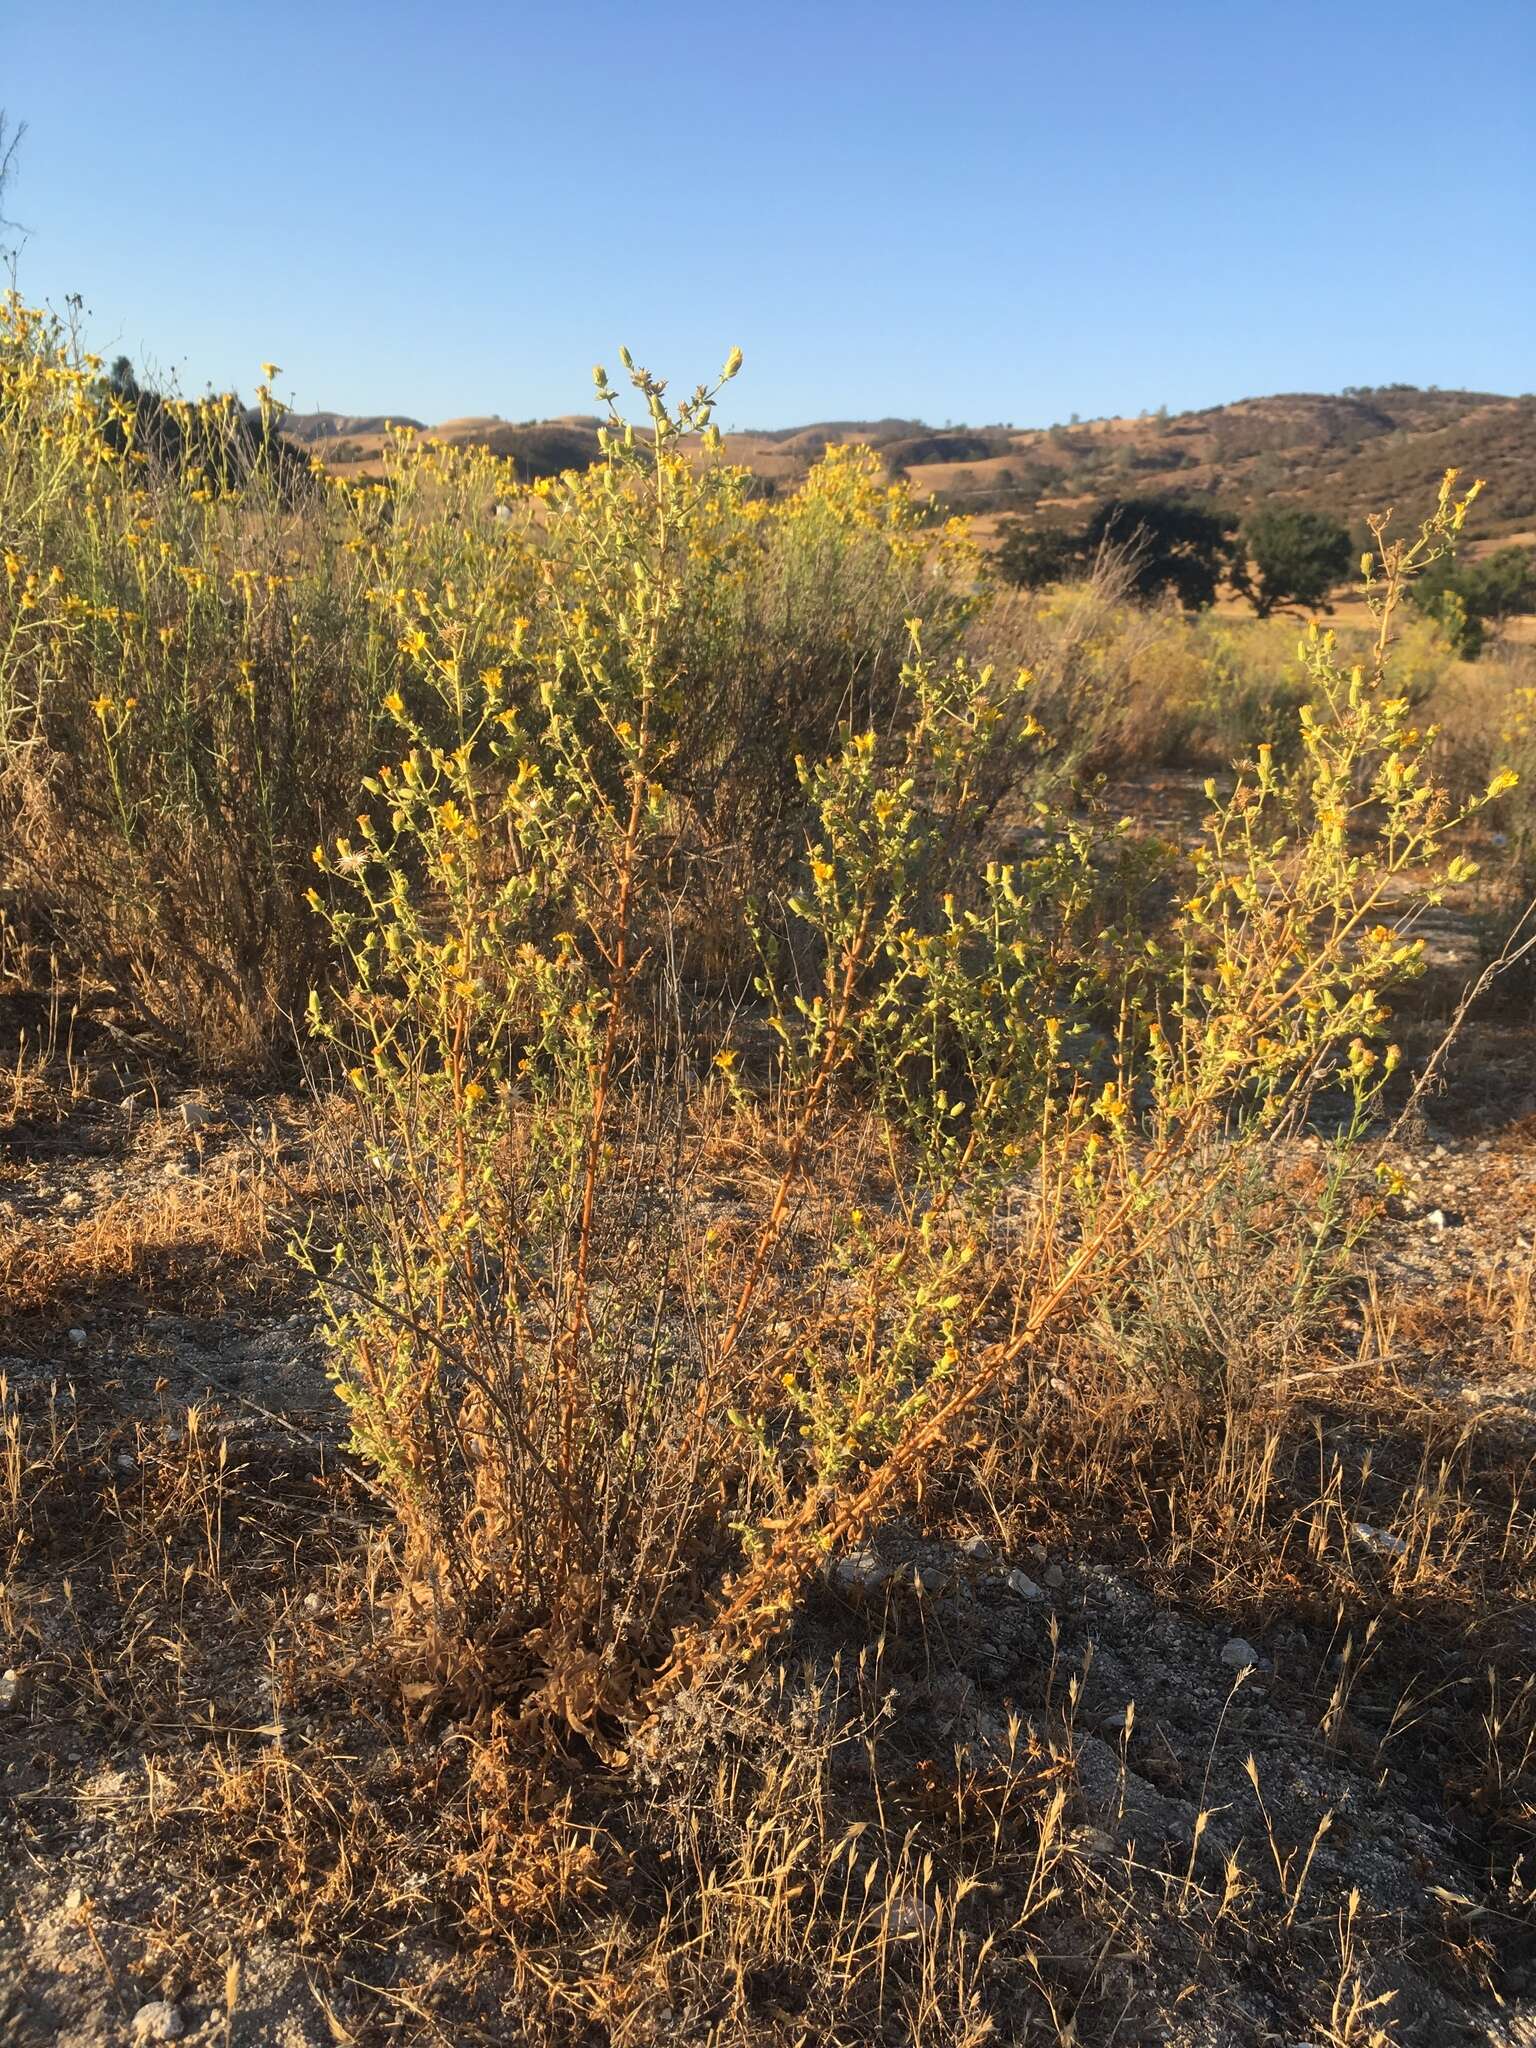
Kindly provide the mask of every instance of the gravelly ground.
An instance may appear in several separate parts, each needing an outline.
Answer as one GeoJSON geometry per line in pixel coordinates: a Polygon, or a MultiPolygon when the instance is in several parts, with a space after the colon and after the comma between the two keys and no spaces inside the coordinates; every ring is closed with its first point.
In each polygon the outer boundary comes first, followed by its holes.
{"type": "MultiPolygon", "coordinates": [[[[1211,1810],[1193,1854],[1203,1874],[1262,1842],[1266,1825],[1302,1845],[1329,1814],[1309,1881],[1317,1900],[1359,1892],[1373,1947],[1372,1989],[1396,1994],[1374,2020],[1403,2048],[1459,2041],[1515,2048],[1536,2044],[1536,1950],[1529,1867],[1488,1836],[1462,1790],[1436,1780],[1436,1742],[1466,1698],[1416,1700],[1417,1727],[1398,1743],[1374,1707],[1345,1743],[1323,1740],[1318,1721],[1340,1650],[1327,1616],[1301,1597],[1251,1618],[1239,1590],[1144,1563],[1099,1531],[928,1530],[900,1521],[878,1532],[858,1566],[809,1598],[800,1645],[814,1660],[885,1634],[902,1741],[913,1754],[983,1758],[1058,1711],[1065,1674],[1077,1673],[1075,1826],[1085,1858],[1156,1873],[1188,1865],[1197,1812],[1211,1810]],[[1494,1960],[1497,1994],[1471,1969],[1461,1986],[1446,1975],[1441,1935],[1464,1920],[1494,1960]],[[1256,1666],[1240,1684],[1230,1646],[1241,1636],[1256,1666]],[[1268,1823],[1243,1764],[1255,1757],[1268,1823]]],[[[168,2024],[190,2040],[309,2045],[349,2039],[347,1993],[279,1933],[246,1942],[232,2021],[219,1974],[155,1981],[135,1968],[136,1932],[176,1907],[176,1872],[145,1863],[139,1848],[154,1734],[124,1701],[118,1715],[89,1714],[41,1673],[36,1632],[0,1647],[17,1680],[0,1702],[0,2039],[94,2048],[134,2038],[134,2014],[159,1997],[175,2007],[142,2019],[139,2039],[168,2024]]],[[[1477,1305],[1530,1274],[1536,1217],[1536,1072],[1519,1018],[1487,1027],[1452,1091],[1387,1148],[1403,1187],[1371,1256],[1377,1326],[1398,1333],[1378,1373],[1393,1376],[1410,1425],[1443,1442],[1457,1417],[1503,1468],[1536,1460],[1536,1378],[1485,1351],[1477,1305]]],[[[236,1465],[310,1474],[334,1457],[341,1430],[314,1322],[292,1276],[262,1270],[200,1294],[194,1314],[112,1281],[21,1316],[0,1340],[0,1368],[26,1401],[57,1380],[115,1426],[125,1485],[190,1402],[204,1402],[236,1465]]],[[[302,1106],[174,1087],[76,1107],[62,1122],[17,1120],[0,1163],[0,1228],[75,1241],[123,1203],[199,1198],[293,1166],[306,1144],[302,1106]]],[[[1149,2016],[1177,1993],[1186,1959],[1176,1937],[1137,1963],[1118,2040],[1242,2048],[1304,2040],[1289,1992],[1256,1965],[1184,2010],[1149,2016]]],[[[263,1673],[210,1656],[210,1673],[188,1677],[188,1700],[221,1686],[220,1712],[260,1722],[263,1673]]],[[[1350,1567],[1390,1597],[1397,1560],[1365,1522],[1350,1567]]],[[[1501,1616],[1502,1647],[1536,1671],[1536,1616],[1501,1616]]],[[[1386,1630],[1380,1658],[1412,1676],[1412,1604],[1386,1630]]],[[[681,2017],[670,2039],[704,2041],[681,2017]]],[[[1147,1910],[1167,1889],[1146,1877],[1147,1910]]],[[[61,1609],[41,1625],[65,1633],[61,1609]]]]}

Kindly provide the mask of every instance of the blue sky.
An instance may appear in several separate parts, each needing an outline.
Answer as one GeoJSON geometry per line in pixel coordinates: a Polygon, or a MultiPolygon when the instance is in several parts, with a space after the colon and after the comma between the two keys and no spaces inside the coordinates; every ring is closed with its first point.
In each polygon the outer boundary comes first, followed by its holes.
{"type": "Polygon", "coordinates": [[[889,414],[1028,424],[1167,404],[1175,410],[1257,393],[1397,380],[1520,391],[1536,386],[1536,12],[1532,0],[1404,1],[1384,12],[1298,0],[1100,0],[1100,4],[722,4],[359,0],[215,0],[30,6],[11,0],[0,48],[0,104],[29,127],[7,211],[29,229],[18,274],[29,298],[83,297],[92,344],[174,373],[185,389],[251,387],[265,357],[298,407],[519,418],[590,409],[590,364],[614,361],[620,341],[680,387],[711,371],[737,342],[747,354],[726,418],[743,426],[889,414]]]}

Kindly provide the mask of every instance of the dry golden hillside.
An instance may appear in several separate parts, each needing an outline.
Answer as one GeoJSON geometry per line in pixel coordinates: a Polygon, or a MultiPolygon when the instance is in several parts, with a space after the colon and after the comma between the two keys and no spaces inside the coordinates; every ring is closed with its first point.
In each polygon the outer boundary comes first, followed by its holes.
{"type": "MultiPolygon", "coordinates": [[[[726,452],[775,489],[793,487],[829,443],[868,442],[922,494],[979,519],[1002,513],[1053,521],[1110,496],[1173,494],[1209,497],[1241,515],[1261,502],[1295,502],[1353,521],[1386,504],[1421,500],[1450,465],[1495,479],[1471,511],[1469,533],[1475,538],[1511,538],[1536,521],[1536,397],[1385,386],[1333,395],[1294,394],[1255,398],[1179,415],[1145,414],[1026,429],[1000,425],[936,429],[910,419],[834,420],[798,428],[727,433],[726,452]]],[[[495,416],[463,416],[423,431],[455,445],[484,445],[516,459],[530,476],[583,465],[597,456],[597,422],[588,415],[514,423],[495,416]]],[[[285,428],[331,468],[364,474],[377,463],[387,423],[382,418],[320,413],[290,416],[285,428]]]]}

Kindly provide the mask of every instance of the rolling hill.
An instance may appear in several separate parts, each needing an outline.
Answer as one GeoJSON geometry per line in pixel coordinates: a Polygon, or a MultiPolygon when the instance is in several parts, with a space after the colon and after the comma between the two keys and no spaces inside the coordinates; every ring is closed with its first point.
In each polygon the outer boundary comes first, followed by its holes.
{"type": "MultiPolygon", "coordinates": [[[[1358,525],[1373,510],[1424,505],[1447,466],[1489,479],[1467,525],[1472,539],[1495,539],[1536,527],[1536,397],[1391,385],[1332,394],[1281,394],[1175,415],[1147,414],[1025,429],[1002,425],[934,428],[912,419],[834,420],[801,427],[733,432],[724,437],[727,456],[752,470],[769,490],[793,487],[831,442],[867,442],[920,494],[973,519],[983,540],[1004,513],[1042,524],[1075,519],[1087,507],[1110,496],[1172,494],[1210,499],[1242,515],[1264,503],[1302,503],[1358,525]]],[[[484,445],[514,460],[526,478],[581,466],[596,457],[598,421],[589,415],[513,423],[496,416],[466,416],[423,431],[454,445],[484,445]]],[[[389,422],[383,417],[317,412],[286,417],[283,431],[341,474],[376,469],[389,422]]],[[[421,427],[403,413],[397,423],[421,427]]]]}

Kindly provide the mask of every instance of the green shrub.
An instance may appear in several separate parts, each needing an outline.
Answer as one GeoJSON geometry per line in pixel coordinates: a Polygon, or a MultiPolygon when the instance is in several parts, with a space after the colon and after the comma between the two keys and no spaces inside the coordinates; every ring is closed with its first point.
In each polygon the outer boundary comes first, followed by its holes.
{"type": "Polygon", "coordinates": [[[1509,546],[1476,563],[1462,563],[1448,557],[1436,563],[1417,584],[1413,593],[1416,604],[1438,623],[1459,656],[1465,660],[1476,660],[1484,647],[1487,625],[1536,608],[1536,551],[1509,546]]]}
{"type": "MultiPolygon", "coordinates": [[[[1456,879],[1443,836],[1455,823],[1384,663],[1350,672],[1329,635],[1310,634],[1294,772],[1265,744],[1188,854],[1155,854],[1142,891],[1125,840],[1040,799],[1028,845],[1007,863],[972,855],[993,758],[1036,755],[1045,743],[1027,675],[928,651],[914,619],[876,727],[856,701],[820,750],[794,764],[805,834],[785,900],[759,902],[757,1003],[740,1024],[687,1007],[668,962],[680,912],[678,852],[693,828],[689,735],[716,730],[684,617],[701,573],[731,576],[746,551],[730,491],[678,455],[680,436],[709,428],[713,387],[670,414],[657,381],[635,370],[653,434],[609,426],[600,467],[545,487],[496,578],[397,600],[408,679],[387,700],[399,756],[369,780],[363,821],[319,857],[342,975],[312,1017],[344,1062],[368,1142],[361,1196],[341,1243],[304,1247],[332,1313],[336,1379],[396,1520],[391,1651],[411,1712],[502,1710],[518,1726],[579,1737],[612,1762],[671,1689],[772,1639],[810,1572],[943,1458],[992,1392],[1136,1270],[1228,1173],[1253,1173],[1318,1088],[1340,1088],[1360,1118],[1389,1070],[1383,996],[1420,956],[1395,925],[1411,878],[1456,879]],[[1020,1230],[998,1196],[1031,1173],[1040,1198],[1020,1230]]],[[[1383,646],[1407,576],[1460,522],[1448,499],[1414,548],[1389,550],[1384,566],[1383,646]]]]}
{"type": "Polygon", "coordinates": [[[368,561],[347,545],[347,525],[295,506],[288,461],[269,467],[272,438],[252,437],[237,409],[214,402],[195,408],[158,407],[155,454],[137,446],[138,417],[129,398],[98,395],[93,361],[78,356],[59,327],[11,301],[0,315],[0,521],[6,578],[0,592],[0,796],[13,881],[39,909],[65,952],[127,993],[183,1043],[211,1060],[262,1058],[302,1003],[320,958],[301,904],[303,867],[316,834],[342,815],[367,759],[379,683],[394,661],[366,600],[368,561]]]}

